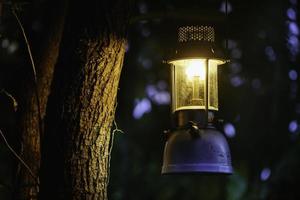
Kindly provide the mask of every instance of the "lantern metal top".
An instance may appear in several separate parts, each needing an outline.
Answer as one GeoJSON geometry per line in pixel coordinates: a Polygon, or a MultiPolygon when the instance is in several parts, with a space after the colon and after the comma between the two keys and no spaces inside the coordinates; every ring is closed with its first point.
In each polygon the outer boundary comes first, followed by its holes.
{"type": "Polygon", "coordinates": [[[193,25],[181,26],[177,27],[178,36],[178,40],[175,45],[175,49],[168,57],[168,63],[171,63],[172,61],[184,59],[203,58],[220,60],[226,62],[227,60],[221,49],[216,45],[216,39],[215,28],[211,25],[207,25],[193,25]]]}
{"type": "Polygon", "coordinates": [[[215,32],[213,27],[211,26],[182,26],[184,27],[179,27],[178,32],[178,41],[180,42],[184,42],[201,41],[214,42],[215,40],[215,32]]]}

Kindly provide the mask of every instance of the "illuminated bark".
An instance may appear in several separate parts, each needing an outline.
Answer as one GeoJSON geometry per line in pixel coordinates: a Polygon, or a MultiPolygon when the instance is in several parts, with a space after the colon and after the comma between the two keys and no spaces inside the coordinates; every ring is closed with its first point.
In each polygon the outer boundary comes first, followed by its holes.
{"type": "MultiPolygon", "coordinates": [[[[56,178],[50,177],[55,172],[50,167],[48,170],[48,180],[52,179],[51,184],[56,184],[56,182],[65,182],[62,189],[57,189],[62,191],[58,198],[65,199],[93,199],[98,200],[107,199],[108,170],[111,138],[111,129],[114,118],[118,86],[124,58],[126,42],[125,36],[127,23],[128,1],[115,0],[117,1],[88,1],[83,4],[74,2],[70,5],[68,17],[66,23],[66,29],[62,43],[60,62],[56,68],[61,70],[56,74],[59,80],[56,89],[61,90],[62,96],[56,98],[62,100],[58,109],[60,114],[56,118],[61,118],[60,124],[59,128],[54,131],[57,138],[61,138],[63,145],[63,150],[64,154],[63,163],[57,166],[58,174],[64,174],[64,179],[58,176],[56,178]],[[81,12],[87,15],[77,15],[81,12]],[[60,171],[62,165],[64,172],[60,171]]],[[[49,165],[56,164],[59,153],[48,152],[53,155],[52,160],[49,165]]],[[[54,144],[48,148],[50,152],[54,150],[54,144]]],[[[49,184],[47,193],[45,190],[45,196],[51,192],[49,184]]],[[[58,197],[54,195],[53,198],[57,199],[58,197]]]]}
{"type": "Polygon", "coordinates": [[[80,76],[81,83],[72,85],[72,89],[73,93],[69,96],[64,109],[66,109],[64,118],[67,125],[68,138],[67,155],[66,159],[68,176],[70,181],[71,199],[107,199],[108,166],[109,158],[109,150],[111,126],[114,118],[118,86],[125,50],[125,40],[117,38],[115,35],[111,34],[106,37],[102,37],[96,40],[91,40],[86,43],[87,46],[86,57],[80,76]]]}

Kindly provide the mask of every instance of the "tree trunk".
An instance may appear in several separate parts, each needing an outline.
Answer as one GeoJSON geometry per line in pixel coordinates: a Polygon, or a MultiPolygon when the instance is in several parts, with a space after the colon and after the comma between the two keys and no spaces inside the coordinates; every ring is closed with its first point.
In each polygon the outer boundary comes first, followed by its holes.
{"type": "Polygon", "coordinates": [[[71,25],[69,31],[65,33],[66,40],[65,49],[72,53],[65,53],[60,60],[65,60],[67,54],[74,58],[69,61],[64,61],[64,66],[69,66],[68,70],[71,78],[70,85],[64,93],[64,97],[62,117],[62,121],[66,144],[65,155],[66,195],[65,199],[74,199],[83,200],[87,199],[100,200],[107,199],[108,170],[109,158],[110,154],[109,150],[111,137],[111,128],[115,113],[117,92],[125,51],[126,40],[125,37],[125,32],[128,8],[128,2],[120,0],[112,1],[98,1],[92,0],[83,4],[73,5],[70,9],[70,16],[69,21],[71,25]],[[78,39],[70,39],[69,36],[73,33],[78,34],[78,39]],[[77,16],[80,11],[83,15],[77,16]],[[68,42],[75,43],[70,45],[68,42]],[[75,48],[70,50],[71,47],[75,48]]]}
{"type": "Polygon", "coordinates": [[[46,109],[48,98],[50,91],[53,74],[59,51],[59,47],[62,35],[64,24],[64,18],[66,6],[65,1],[54,1],[51,8],[55,8],[55,15],[51,15],[53,21],[47,24],[49,29],[45,38],[45,42],[36,66],[37,76],[37,94],[36,94],[33,75],[30,80],[25,80],[25,93],[23,98],[25,101],[22,112],[22,115],[20,123],[22,140],[21,145],[21,156],[36,177],[35,178],[29,173],[27,169],[20,165],[20,169],[18,177],[18,199],[31,200],[36,200],[39,190],[39,176],[41,153],[40,141],[42,136],[40,131],[43,131],[43,121],[46,113],[46,109]],[[37,96],[38,94],[40,111],[38,109],[37,96]],[[39,116],[41,115],[41,121],[40,123],[39,116]]]}
{"type": "Polygon", "coordinates": [[[73,90],[79,90],[79,94],[70,95],[66,103],[66,114],[65,116],[68,121],[68,132],[70,134],[67,157],[67,164],[71,185],[71,191],[72,199],[107,199],[106,191],[108,179],[109,148],[111,127],[114,117],[119,79],[122,67],[125,50],[125,40],[117,38],[113,33],[106,37],[102,37],[94,41],[87,41],[86,63],[84,63],[81,75],[83,81],[82,85],[75,85],[73,90]]]}

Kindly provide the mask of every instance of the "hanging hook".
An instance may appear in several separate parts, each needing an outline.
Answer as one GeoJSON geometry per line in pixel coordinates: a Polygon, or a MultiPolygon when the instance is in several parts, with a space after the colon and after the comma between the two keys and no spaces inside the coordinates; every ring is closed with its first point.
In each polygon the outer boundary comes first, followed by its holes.
{"type": "Polygon", "coordinates": [[[192,137],[197,137],[201,136],[201,132],[197,124],[198,123],[192,122],[194,121],[189,121],[188,123],[189,133],[190,133],[192,137]]]}

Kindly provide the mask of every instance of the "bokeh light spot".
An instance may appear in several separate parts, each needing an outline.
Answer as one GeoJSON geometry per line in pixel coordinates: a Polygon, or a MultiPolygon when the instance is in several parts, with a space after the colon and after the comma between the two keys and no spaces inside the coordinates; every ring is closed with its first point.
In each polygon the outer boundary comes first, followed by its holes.
{"type": "Polygon", "coordinates": [[[287,15],[290,20],[296,20],[297,16],[296,12],[293,8],[289,8],[287,11],[287,15]]]}
{"type": "Polygon", "coordinates": [[[152,106],[151,107],[151,102],[146,98],[144,98],[141,100],[136,99],[135,107],[134,108],[133,112],[133,116],[135,119],[139,119],[146,113],[147,113],[151,112],[152,106]]]}
{"type": "Polygon", "coordinates": [[[236,135],[236,131],[234,125],[230,123],[226,123],[224,126],[224,132],[227,137],[232,138],[236,135]]]}
{"type": "Polygon", "coordinates": [[[299,35],[299,29],[298,25],[294,22],[290,22],[289,25],[289,29],[291,34],[295,35],[299,35]]]}
{"type": "Polygon", "coordinates": [[[158,93],[154,95],[153,100],[156,104],[161,105],[168,105],[170,102],[170,96],[169,92],[163,91],[162,91],[158,92],[158,93]]]}
{"type": "Polygon", "coordinates": [[[294,80],[293,81],[297,80],[298,76],[298,75],[297,71],[293,70],[290,70],[288,75],[289,75],[290,80],[294,80]]]}
{"type": "Polygon", "coordinates": [[[261,181],[266,181],[270,178],[271,174],[271,170],[269,168],[265,168],[261,171],[260,176],[261,181]]]}
{"type": "Polygon", "coordinates": [[[171,99],[170,94],[169,92],[164,90],[165,88],[166,90],[166,83],[163,81],[159,81],[157,84],[157,88],[155,85],[151,85],[151,84],[146,86],[146,93],[149,98],[156,104],[161,105],[168,105],[170,103],[171,99]]]}
{"type": "Polygon", "coordinates": [[[267,46],[265,49],[265,53],[267,56],[269,61],[275,61],[276,59],[276,55],[274,50],[271,46],[267,46]]]}
{"type": "Polygon", "coordinates": [[[288,128],[291,133],[293,133],[297,132],[298,128],[298,124],[296,120],[294,120],[289,123],[289,127],[288,128]]]}
{"type": "Polygon", "coordinates": [[[299,41],[297,37],[295,36],[290,36],[288,39],[289,44],[291,44],[293,46],[297,47],[299,45],[299,41]]]}
{"type": "Polygon", "coordinates": [[[230,81],[232,85],[232,86],[237,87],[241,86],[244,82],[244,80],[239,76],[235,76],[231,78],[230,81]]]}

